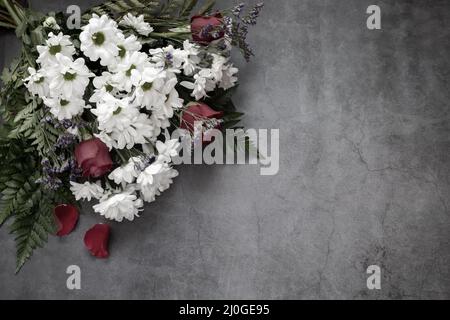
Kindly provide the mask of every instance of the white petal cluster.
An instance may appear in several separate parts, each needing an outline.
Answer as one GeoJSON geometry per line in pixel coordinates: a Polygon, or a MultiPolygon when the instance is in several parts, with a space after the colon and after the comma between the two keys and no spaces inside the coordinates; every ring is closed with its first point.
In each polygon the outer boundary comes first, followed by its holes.
{"type": "Polygon", "coordinates": [[[100,199],[103,195],[104,191],[100,184],[101,183],[94,183],[86,182],[82,184],[71,181],[70,183],[71,185],[70,189],[74,195],[76,200],[86,200],[91,201],[92,198],[96,199],[100,199]]]}
{"type": "Polygon", "coordinates": [[[36,46],[40,56],[36,61],[39,65],[41,69],[28,68],[29,77],[24,79],[25,86],[28,88],[29,92],[40,97],[48,108],[50,112],[56,119],[61,120],[70,119],[81,114],[86,106],[83,96],[93,74],[87,67],[84,58],[72,59],[76,52],[75,48],[71,41],[69,36],[61,33],[55,35],[51,32],[48,36],[45,46],[36,46]]]}
{"type": "Polygon", "coordinates": [[[49,95],[49,87],[48,78],[42,69],[38,71],[37,71],[33,68],[29,67],[28,69],[29,77],[28,77],[24,79],[25,85],[32,94],[37,95],[42,98],[45,97],[49,95]]]}
{"type": "Polygon", "coordinates": [[[119,32],[116,22],[105,15],[100,16],[94,14],[87,25],[82,27],[82,31],[80,34],[80,39],[81,43],[80,48],[83,53],[92,61],[96,61],[100,59],[100,65],[107,66],[114,62],[119,53],[118,43],[119,39],[118,36],[119,32]]]}
{"type": "Polygon", "coordinates": [[[125,15],[119,23],[122,26],[130,27],[132,28],[138,33],[142,35],[147,36],[154,30],[150,25],[150,24],[145,22],[143,17],[145,16],[141,15],[137,17],[132,15],[133,14],[127,13],[129,14],[125,15]]]}
{"type": "Polygon", "coordinates": [[[149,166],[138,176],[137,181],[140,188],[140,192],[143,199],[147,202],[152,202],[155,200],[156,196],[161,194],[161,193],[169,188],[173,178],[178,177],[178,171],[169,166],[169,164],[163,162],[157,161],[149,166]]]}
{"type": "Polygon", "coordinates": [[[67,100],[59,97],[51,98],[44,97],[43,100],[46,105],[50,108],[50,112],[52,113],[54,117],[61,121],[61,120],[70,119],[75,116],[81,113],[85,107],[85,102],[83,99],[76,97],[67,100]]]}
{"type": "Polygon", "coordinates": [[[143,200],[139,198],[135,194],[130,191],[127,191],[119,193],[110,195],[106,195],[102,198],[100,200],[99,204],[93,206],[94,211],[101,214],[103,216],[108,219],[115,220],[121,222],[125,219],[131,221],[133,221],[135,217],[139,217],[138,213],[143,210],[143,200]]]}
{"type": "Polygon", "coordinates": [[[61,54],[67,57],[72,57],[75,53],[75,49],[68,35],[63,35],[62,31],[58,35],[54,35],[51,31],[48,36],[45,46],[38,45],[37,49],[39,56],[36,62],[40,64],[44,67],[51,66],[51,65],[59,62],[56,59],[56,54],[61,54]]]}
{"type": "Polygon", "coordinates": [[[229,58],[216,54],[211,54],[213,60],[210,67],[200,69],[193,77],[195,82],[184,81],[180,84],[185,87],[192,90],[192,95],[197,100],[207,97],[207,93],[213,91],[218,87],[227,90],[235,86],[238,79],[236,76],[238,69],[229,62],[229,58]]]}
{"type": "Polygon", "coordinates": [[[58,53],[56,57],[57,64],[53,68],[49,68],[47,72],[49,79],[49,87],[51,96],[60,96],[65,99],[78,98],[82,97],[89,82],[90,77],[94,76],[86,66],[83,58],[79,58],[74,61],[71,58],[58,53]]]}
{"type": "Polygon", "coordinates": [[[127,164],[123,166],[117,168],[112,172],[109,174],[108,178],[113,181],[117,184],[127,183],[129,184],[133,183],[139,174],[138,167],[141,163],[141,159],[138,157],[134,157],[130,158],[127,164]]]}

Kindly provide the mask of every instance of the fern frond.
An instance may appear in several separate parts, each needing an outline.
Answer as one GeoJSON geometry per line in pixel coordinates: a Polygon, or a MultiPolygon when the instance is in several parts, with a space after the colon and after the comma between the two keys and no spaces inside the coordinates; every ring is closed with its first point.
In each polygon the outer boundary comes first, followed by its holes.
{"type": "Polygon", "coordinates": [[[180,13],[180,17],[189,17],[195,6],[197,5],[198,1],[199,0],[185,0],[181,11],[180,13]]]}
{"type": "Polygon", "coordinates": [[[36,248],[41,247],[48,241],[48,234],[55,233],[55,221],[53,217],[52,210],[53,207],[51,202],[41,190],[37,189],[30,200],[31,208],[30,207],[31,212],[24,213],[17,215],[15,220],[10,227],[11,233],[16,235],[17,260],[16,267],[16,273],[21,269],[25,262],[29,259],[36,248]]]}
{"type": "Polygon", "coordinates": [[[22,174],[17,174],[9,176],[10,180],[3,185],[7,186],[1,191],[0,210],[0,226],[10,217],[14,214],[20,214],[30,209],[29,204],[30,199],[31,199],[30,195],[34,193],[37,188],[35,184],[36,176],[28,177],[22,174]]]}
{"type": "Polygon", "coordinates": [[[83,22],[87,22],[91,17],[93,13],[100,15],[108,15],[112,17],[119,17],[124,15],[129,12],[135,14],[143,14],[152,16],[156,16],[156,15],[160,9],[160,1],[156,0],[111,0],[105,2],[102,4],[91,8],[83,14],[82,18],[83,22]]]}
{"type": "Polygon", "coordinates": [[[204,15],[210,13],[215,5],[215,0],[207,0],[207,1],[201,8],[198,12],[199,15],[204,15]]]}

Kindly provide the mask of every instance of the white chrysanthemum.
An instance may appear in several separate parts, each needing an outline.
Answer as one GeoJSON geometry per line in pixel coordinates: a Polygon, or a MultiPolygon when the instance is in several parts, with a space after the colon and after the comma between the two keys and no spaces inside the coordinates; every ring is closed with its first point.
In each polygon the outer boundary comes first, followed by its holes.
{"type": "Polygon", "coordinates": [[[35,61],[45,67],[47,66],[51,67],[55,64],[58,63],[56,57],[58,53],[68,57],[72,57],[75,53],[75,49],[68,35],[64,35],[61,32],[57,35],[55,35],[51,32],[50,32],[45,46],[38,45],[37,48],[39,54],[39,58],[35,61]]]}
{"type": "Polygon", "coordinates": [[[150,49],[149,52],[151,56],[151,61],[161,68],[165,68],[167,72],[176,73],[180,73],[180,70],[188,54],[182,49],[175,48],[171,45],[168,46],[163,48],[150,49]]]}
{"type": "Polygon", "coordinates": [[[49,85],[48,80],[42,69],[37,71],[33,68],[29,67],[27,72],[31,75],[30,76],[24,79],[24,81],[25,85],[31,94],[37,95],[41,98],[45,97],[49,95],[49,85]]]}
{"type": "Polygon", "coordinates": [[[221,80],[219,84],[219,87],[225,89],[223,90],[227,90],[235,86],[238,80],[238,78],[234,75],[237,74],[239,70],[231,64],[228,64],[223,70],[222,76],[221,80]]]}
{"type": "Polygon", "coordinates": [[[119,49],[118,55],[115,59],[114,62],[108,65],[108,69],[114,73],[118,72],[118,64],[124,63],[125,59],[131,55],[135,52],[137,52],[142,48],[142,44],[140,43],[135,35],[131,35],[126,38],[122,33],[118,33],[118,40],[117,45],[119,49]]]}
{"type": "Polygon", "coordinates": [[[184,53],[183,56],[183,66],[182,66],[184,74],[188,76],[192,75],[196,69],[198,64],[200,61],[200,57],[198,57],[199,52],[199,46],[196,44],[192,43],[187,40],[185,40],[183,44],[184,53]]]}
{"type": "Polygon", "coordinates": [[[82,97],[86,88],[89,83],[89,78],[94,76],[86,66],[83,58],[79,58],[74,61],[70,58],[58,53],[56,57],[58,64],[53,68],[51,68],[48,72],[50,96],[55,97],[62,97],[67,100],[74,98],[82,97]]]}
{"type": "Polygon", "coordinates": [[[137,166],[140,162],[141,164],[141,159],[138,157],[132,157],[125,166],[122,166],[117,168],[109,174],[108,178],[113,181],[117,184],[126,183],[131,184],[139,174],[139,171],[137,170],[137,166]]]}
{"type": "Polygon", "coordinates": [[[119,23],[119,25],[133,28],[136,32],[142,35],[147,36],[152,32],[155,30],[150,26],[150,24],[145,22],[144,20],[144,16],[142,15],[138,16],[138,17],[134,16],[130,13],[126,14],[119,23]]]}
{"type": "Polygon", "coordinates": [[[139,52],[134,52],[131,54],[126,56],[117,66],[116,72],[113,77],[114,82],[120,84],[120,89],[130,92],[132,87],[132,86],[136,86],[140,83],[144,70],[150,66],[149,59],[146,53],[139,52]]]}
{"type": "Polygon", "coordinates": [[[100,182],[94,183],[86,182],[82,184],[71,181],[70,183],[71,185],[70,189],[76,200],[86,200],[91,201],[92,198],[99,199],[103,196],[104,191],[100,184],[100,182]]]}
{"type": "Polygon", "coordinates": [[[92,113],[96,115],[99,124],[98,128],[102,131],[109,133],[116,129],[119,130],[123,130],[128,127],[132,124],[132,120],[139,112],[137,108],[130,104],[130,98],[126,97],[122,99],[115,98],[110,94],[106,94],[103,98],[102,102],[97,103],[96,108],[91,110],[92,113]]]}
{"type": "Polygon", "coordinates": [[[201,69],[198,73],[194,75],[195,82],[193,83],[186,81],[181,82],[180,84],[185,87],[192,90],[191,96],[195,97],[196,100],[199,100],[207,96],[207,92],[213,91],[216,87],[216,83],[214,80],[214,76],[211,69],[205,68],[206,69],[201,69]]]}
{"type": "MultiPolygon", "coordinates": [[[[184,100],[180,98],[178,93],[177,90],[173,89],[169,94],[165,103],[165,108],[171,108],[172,110],[172,114],[170,117],[172,117],[173,113],[173,109],[179,109],[183,107],[183,104],[184,100]]],[[[169,116],[169,113],[165,113],[168,115],[169,116]]]]}
{"type": "Polygon", "coordinates": [[[172,139],[170,140],[168,139],[164,142],[163,142],[159,140],[156,142],[156,148],[158,152],[158,161],[166,162],[167,163],[171,162],[171,159],[179,155],[180,142],[176,139],[172,139]]]}
{"type": "Polygon", "coordinates": [[[156,139],[154,125],[147,115],[140,112],[137,116],[132,119],[132,124],[122,130],[115,130],[111,132],[110,136],[115,142],[115,148],[120,149],[126,148],[130,149],[136,144],[144,144],[148,142],[156,139]]]}
{"type": "Polygon", "coordinates": [[[101,103],[97,103],[97,107],[91,111],[97,116],[99,124],[98,129],[105,133],[98,136],[109,147],[121,149],[126,148],[130,149],[136,144],[143,144],[154,139],[154,128],[152,123],[146,114],[140,113],[137,107],[130,103],[130,97],[119,99],[115,98],[109,94],[105,94],[105,97],[101,103]]]}
{"type": "Polygon", "coordinates": [[[93,84],[95,88],[93,95],[90,97],[89,101],[94,103],[101,102],[107,94],[111,94],[111,95],[115,96],[119,93],[118,84],[114,82],[113,78],[113,74],[107,72],[103,72],[101,76],[98,76],[93,79],[93,84]]]}
{"type": "Polygon", "coordinates": [[[80,48],[83,53],[92,61],[96,61],[100,58],[100,65],[107,66],[115,63],[115,57],[117,57],[119,53],[119,49],[117,45],[119,39],[118,34],[122,33],[117,27],[117,23],[105,15],[100,16],[93,14],[87,25],[80,28],[83,30],[80,34],[80,39],[81,43],[80,48]]]}
{"type": "Polygon", "coordinates": [[[213,62],[211,68],[212,77],[216,83],[219,83],[219,87],[226,90],[234,86],[238,80],[235,75],[238,71],[238,69],[234,67],[232,63],[228,63],[229,59],[219,55],[213,53],[213,62]]]}
{"type": "Polygon", "coordinates": [[[149,166],[138,176],[137,183],[139,184],[140,190],[141,195],[144,201],[150,202],[154,201],[156,196],[169,188],[173,178],[177,176],[178,172],[166,163],[162,163],[157,161],[149,166]]]}
{"type": "MultiPolygon", "coordinates": [[[[144,69],[142,73],[140,82],[136,88],[135,93],[135,103],[150,110],[152,107],[157,106],[164,104],[166,97],[165,89],[166,83],[166,73],[159,68],[151,66],[144,69]]],[[[175,79],[175,85],[176,83],[176,77],[175,79]]]]}
{"type": "Polygon", "coordinates": [[[179,98],[178,93],[174,88],[169,94],[167,99],[164,104],[159,105],[152,108],[151,119],[155,129],[155,136],[159,135],[162,129],[168,128],[171,124],[169,119],[172,118],[174,114],[174,109],[182,108],[183,104],[183,99],[179,98]]]}
{"type": "Polygon", "coordinates": [[[86,107],[84,99],[74,97],[70,99],[66,100],[58,97],[52,98],[48,98],[44,97],[43,100],[45,104],[50,108],[50,112],[54,115],[53,116],[59,120],[70,119],[77,115],[81,114],[86,107]]]}
{"type": "Polygon", "coordinates": [[[101,199],[99,204],[93,206],[94,211],[101,214],[103,216],[108,219],[117,221],[122,222],[124,218],[132,222],[134,218],[139,216],[138,214],[142,209],[143,205],[143,201],[134,194],[129,191],[124,191],[124,192],[112,195],[108,197],[104,197],[101,199]]]}

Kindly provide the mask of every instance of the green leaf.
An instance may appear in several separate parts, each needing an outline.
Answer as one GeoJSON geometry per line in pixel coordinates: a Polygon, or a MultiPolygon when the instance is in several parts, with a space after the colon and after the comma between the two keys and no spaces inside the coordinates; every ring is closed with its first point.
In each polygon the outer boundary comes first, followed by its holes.
{"type": "Polygon", "coordinates": [[[198,1],[199,0],[185,0],[184,3],[183,7],[180,13],[180,17],[189,17],[193,9],[196,5],[198,1]]]}
{"type": "Polygon", "coordinates": [[[198,12],[198,15],[204,15],[210,13],[212,9],[215,5],[215,0],[207,0],[207,1],[201,8],[198,12]]]}
{"type": "Polygon", "coordinates": [[[17,260],[16,267],[16,273],[20,271],[25,262],[30,258],[34,250],[38,247],[42,247],[48,240],[48,234],[54,233],[56,228],[52,212],[53,208],[53,204],[45,195],[41,190],[36,191],[38,203],[33,203],[32,213],[22,214],[18,215],[10,227],[12,233],[16,235],[17,260]]]}

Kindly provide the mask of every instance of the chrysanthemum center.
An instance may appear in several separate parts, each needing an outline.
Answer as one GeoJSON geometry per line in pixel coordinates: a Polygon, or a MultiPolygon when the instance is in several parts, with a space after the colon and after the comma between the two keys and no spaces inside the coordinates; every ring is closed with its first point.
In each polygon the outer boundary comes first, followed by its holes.
{"type": "Polygon", "coordinates": [[[118,46],[119,50],[119,54],[118,54],[120,58],[124,58],[126,53],[126,50],[124,46],[120,45],[118,46]]]}
{"type": "Polygon", "coordinates": [[[152,83],[146,82],[141,86],[141,87],[143,91],[149,91],[152,87],[152,83]]]}
{"type": "Polygon", "coordinates": [[[63,107],[68,105],[69,103],[69,101],[62,99],[60,101],[60,105],[63,107]]]}
{"type": "Polygon", "coordinates": [[[105,86],[105,90],[108,92],[110,92],[114,89],[112,85],[108,84],[105,86]]]}
{"type": "Polygon", "coordinates": [[[136,69],[136,66],[133,64],[126,72],[126,76],[128,77],[132,76],[131,75],[132,70],[136,69]]]}
{"type": "Polygon", "coordinates": [[[95,45],[99,46],[103,44],[105,41],[105,35],[101,32],[97,32],[92,35],[92,39],[95,45]]]}
{"type": "Polygon", "coordinates": [[[56,54],[61,52],[61,45],[54,45],[49,47],[49,53],[52,55],[56,55],[56,54]]]}
{"type": "Polygon", "coordinates": [[[66,72],[63,77],[64,77],[64,80],[69,81],[73,81],[76,77],[76,73],[74,73],[66,72]]]}
{"type": "Polygon", "coordinates": [[[119,107],[112,113],[115,115],[117,115],[121,113],[122,109],[123,108],[119,107]]]}

